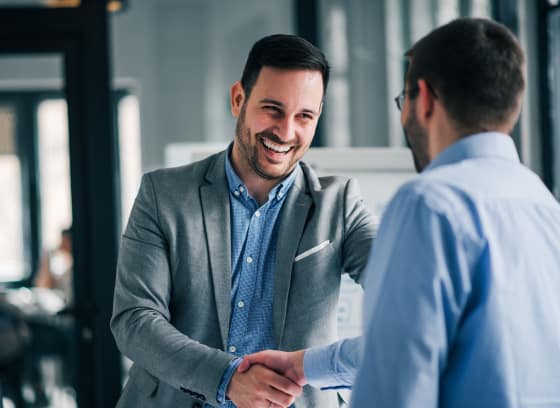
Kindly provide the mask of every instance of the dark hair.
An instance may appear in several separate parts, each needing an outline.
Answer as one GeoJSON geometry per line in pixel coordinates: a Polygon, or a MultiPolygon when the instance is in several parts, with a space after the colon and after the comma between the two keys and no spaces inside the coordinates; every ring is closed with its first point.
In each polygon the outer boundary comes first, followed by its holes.
{"type": "Polygon", "coordinates": [[[461,127],[469,129],[505,124],[514,119],[512,115],[518,113],[521,96],[525,85],[523,72],[524,56],[522,49],[512,33],[503,25],[487,19],[463,18],[453,21],[433,31],[421,39],[404,55],[411,59],[407,75],[407,82],[410,88],[410,98],[415,98],[417,91],[417,80],[424,79],[442,102],[451,118],[461,127]]]}
{"type": "Polygon", "coordinates": [[[241,79],[241,84],[248,98],[263,66],[285,69],[300,69],[318,71],[321,73],[323,81],[323,95],[325,95],[328,83],[330,68],[324,54],[316,47],[306,40],[298,36],[283,34],[277,34],[266,36],[255,43],[249,53],[241,79]]]}

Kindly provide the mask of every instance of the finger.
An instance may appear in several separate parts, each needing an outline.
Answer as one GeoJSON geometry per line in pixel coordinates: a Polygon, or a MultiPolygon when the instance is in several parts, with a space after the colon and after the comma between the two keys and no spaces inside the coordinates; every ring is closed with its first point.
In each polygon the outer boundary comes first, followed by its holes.
{"type": "Polygon", "coordinates": [[[267,365],[266,362],[267,362],[266,353],[264,352],[257,352],[252,354],[244,356],[244,360],[246,357],[249,361],[251,366],[252,365],[257,364],[267,365]]]}
{"type": "Polygon", "coordinates": [[[251,366],[253,364],[249,356],[245,356],[242,361],[238,367],[238,371],[241,373],[246,372],[251,366]]]}
{"type": "MultiPolygon", "coordinates": [[[[267,366],[266,365],[266,357],[259,352],[256,353],[244,356],[242,361],[238,368],[239,372],[242,373],[247,371],[252,365],[259,364],[267,366]]],[[[272,368],[274,367],[270,367],[268,368],[272,368]]]]}
{"type": "Polygon", "coordinates": [[[286,394],[274,388],[270,387],[267,398],[269,402],[271,407],[277,407],[282,408],[291,406],[295,402],[296,396],[286,394]]]}
{"type": "Polygon", "coordinates": [[[273,372],[270,372],[267,381],[270,386],[283,393],[297,397],[297,396],[301,395],[302,387],[295,383],[289,379],[281,375],[277,374],[273,372]]]}

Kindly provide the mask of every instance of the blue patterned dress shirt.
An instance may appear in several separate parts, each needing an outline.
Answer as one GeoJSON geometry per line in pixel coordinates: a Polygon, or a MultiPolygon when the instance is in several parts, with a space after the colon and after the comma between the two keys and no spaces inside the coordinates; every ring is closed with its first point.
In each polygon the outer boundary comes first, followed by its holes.
{"type": "MultiPolygon", "coordinates": [[[[277,220],[284,202],[297,174],[301,170],[298,165],[288,177],[270,191],[267,202],[260,207],[255,199],[251,197],[246,187],[233,168],[229,156],[231,146],[226,156],[225,171],[230,192],[232,273],[231,316],[227,347],[227,352],[240,358],[248,354],[268,349],[275,349],[273,326],[274,272],[276,249],[277,220]]],[[[223,402],[221,407],[236,407],[231,401],[226,401],[225,394],[232,376],[241,359],[235,359],[224,374],[218,392],[218,401],[223,402]]]]}

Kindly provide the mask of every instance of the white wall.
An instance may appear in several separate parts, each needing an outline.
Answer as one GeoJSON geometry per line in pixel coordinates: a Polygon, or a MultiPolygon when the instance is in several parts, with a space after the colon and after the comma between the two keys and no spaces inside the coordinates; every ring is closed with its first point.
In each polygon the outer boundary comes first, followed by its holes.
{"type": "Polygon", "coordinates": [[[229,111],[229,89],[232,83],[240,78],[245,59],[252,44],[261,37],[268,34],[292,31],[292,2],[287,0],[275,1],[247,0],[226,1],[221,0],[135,0],[126,11],[114,15],[111,20],[114,71],[117,84],[133,84],[140,96],[143,167],[144,172],[163,165],[163,153],[165,145],[178,142],[225,141],[233,137],[234,122],[229,111]]]}

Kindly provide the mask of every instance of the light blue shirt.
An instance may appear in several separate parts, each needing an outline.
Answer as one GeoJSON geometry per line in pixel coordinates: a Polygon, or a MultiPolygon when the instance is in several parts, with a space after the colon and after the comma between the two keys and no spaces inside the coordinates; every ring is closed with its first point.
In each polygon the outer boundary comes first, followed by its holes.
{"type": "Polygon", "coordinates": [[[330,345],[313,347],[305,351],[304,356],[304,375],[309,385],[323,390],[345,388],[350,388],[354,381],[357,369],[359,365],[361,356],[362,337],[356,337],[354,338],[344,339],[330,345]]]}
{"type": "MultiPolygon", "coordinates": [[[[230,148],[226,156],[225,171],[230,192],[232,277],[231,306],[231,314],[227,350],[231,354],[239,357],[259,351],[276,348],[273,332],[274,269],[276,253],[277,220],[286,196],[294,182],[297,172],[302,170],[298,167],[286,178],[269,192],[267,203],[259,206],[233,168],[229,156],[230,148]]],[[[237,359],[232,361],[222,378],[219,388],[217,400],[223,402],[222,407],[235,407],[231,401],[225,401],[226,388],[241,360],[237,359]]]]}
{"type": "Polygon", "coordinates": [[[513,142],[509,136],[497,133],[485,133],[470,136],[460,140],[439,154],[423,173],[400,189],[387,208],[367,267],[366,290],[364,301],[364,340],[362,361],[354,384],[352,407],[538,407],[560,407],[560,206],[536,175],[520,164],[513,142]]]}

